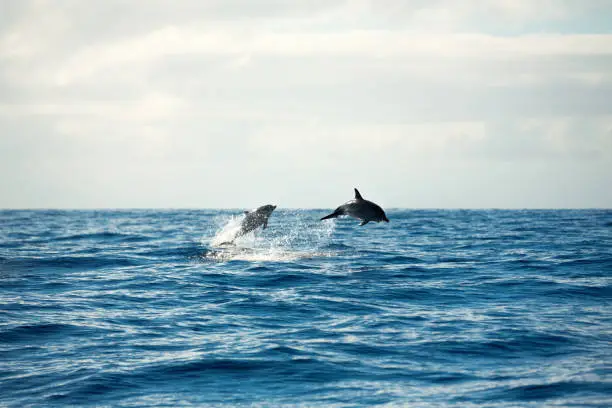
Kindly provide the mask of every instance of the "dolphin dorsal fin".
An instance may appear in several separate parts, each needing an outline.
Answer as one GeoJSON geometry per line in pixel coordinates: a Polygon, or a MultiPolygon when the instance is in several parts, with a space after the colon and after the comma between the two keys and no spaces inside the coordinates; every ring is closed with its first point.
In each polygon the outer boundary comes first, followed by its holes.
{"type": "Polygon", "coordinates": [[[357,189],[358,188],[354,188],[355,194],[355,199],[358,200],[363,200],[363,198],[357,189]]]}

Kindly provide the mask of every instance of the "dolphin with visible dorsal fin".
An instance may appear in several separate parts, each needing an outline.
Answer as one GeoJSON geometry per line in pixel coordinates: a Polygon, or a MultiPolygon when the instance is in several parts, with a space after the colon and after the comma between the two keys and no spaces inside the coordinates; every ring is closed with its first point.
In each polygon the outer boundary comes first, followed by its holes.
{"type": "Polygon", "coordinates": [[[273,211],[276,209],[276,205],[265,205],[251,211],[245,211],[245,217],[241,223],[241,227],[236,237],[237,238],[250,232],[254,230],[260,226],[265,230],[267,228],[268,220],[273,211]]]}
{"type": "Polygon", "coordinates": [[[276,205],[272,205],[268,204],[260,207],[254,210],[244,212],[245,215],[241,222],[239,229],[231,240],[218,244],[221,245],[233,244],[236,239],[256,229],[261,226],[263,230],[266,229],[268,224],[268,220],[273,211],[276,209],[276,205]]]}
{"type": "Polygon", "coordinates": [[[320,219],[322,220],[331,219],[343,215],[347,215],[361,220],[360,227],[371,221],[376,222],[389,222],[383,209],[375,203],[364,199],[356,188],[354,188],[355,194],[355,198],[336,208],[334,212],[320,219]]]}

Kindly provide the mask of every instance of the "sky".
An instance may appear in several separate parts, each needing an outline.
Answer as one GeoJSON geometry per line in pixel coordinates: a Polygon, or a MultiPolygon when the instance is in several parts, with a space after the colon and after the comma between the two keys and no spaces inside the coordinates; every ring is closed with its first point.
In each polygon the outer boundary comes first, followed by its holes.
{"type": "Polygon", "coordinates": [[[612,6],[612,0],[257,0],[53,0],[0,0],[0,208],[250,208],[269,203],[288,208],[333,208],[353,197],[353,187],[385,208],[612,208],[612,6]]]}

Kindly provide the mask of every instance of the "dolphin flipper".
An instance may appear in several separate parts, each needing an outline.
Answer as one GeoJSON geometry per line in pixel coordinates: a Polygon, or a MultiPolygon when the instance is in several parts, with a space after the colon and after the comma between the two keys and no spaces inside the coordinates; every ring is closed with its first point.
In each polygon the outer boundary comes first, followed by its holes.
{"type": "Polygon", "coordinates": [[[368,220],[364,220],[358,225],[362,226],[366,225],[369,221],[368,220]]]}

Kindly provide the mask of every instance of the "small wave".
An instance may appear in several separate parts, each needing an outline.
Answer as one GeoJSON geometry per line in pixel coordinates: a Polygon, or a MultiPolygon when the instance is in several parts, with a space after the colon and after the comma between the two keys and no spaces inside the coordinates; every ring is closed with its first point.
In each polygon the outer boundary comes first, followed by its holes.
{"type": "Polygon", "coordinates": [[[567,267],[574,267],[595,266],[599,266],[604,270],[612,266],[612,257],[601,257],[599,258],[583,258],[564,260],[560,264],[560,266],[567,267]]]}
{"type": "Polygon", "coordinates": [[[15,327],[11,329],[0,332],[3,339],[8,342],[29,342],[39,340],[46,341],[51,337],[62,337],[67,335],[84,334],[87,330],[77,326],[69,324],[43,323],[44,324],[23,325],[15,327]]]}
{"type": "Polygon", "coordinates": [[[296,356],[291,357],[293,353],[287,354],[266,350],[251,358],[223,358],[184,362],[176,362],[166,365],[154,366],[142,373],[143,377],[157,380],[160,376],[164,378],[171,378],[194,379],[200,381],[221,377],[234,377],[238,376],[242,378],[246,375],[254,379],[262,375],[283,378],[287,376],[292,376],[303,380],[310,379],[314,381],[324,381],[332,379],[350,371],[340,365],[332,364],[314,357],[296,356]]]}
{"type": "Polygon", "coordinates": [[[182,245],[172,246],[161,248],[148,249],[137,253],[140,256],[155,258],[163,258],[163,259],[176,257],[179,258],[189,258],[197,256],[201,253],[201,246],[196,243],[189,243],[186,245],[182,245]]]}
{"type": "Polygon", "coordinates": [[[276,248],[264,249],[254,249],[235,247],[230,247],[223,249],[211,250],[204,253],[202,257],[208,260],[224,262],[231,261],[266,262],[289,262],[304,259],[324,257],[332,257],[334,253],[318,251],[293,251],[276,248]]]}
{"type": "MultiPolygon", "coordinates": [[[[536,383],[506,388],[492,392],[493,395],[489,395],[488,399],[504,400],[509,401],[534,401],[553,400],[561,397],[566,403],[569,402],[568,397],[573,397],[577,399],[573,402],[580,402],[579,405],[582,405],[583,401],[579,396],[583,397],[588,394],[599,395],[606,395],[609,391],[609,386],[598,382],[578,381],[558,381],[549,383],[536,383]]],[[[572,407],[577,404],[571,403],[572,407]]]]}
{"type": "Polygon", "coordinates": [[[191,376],[192,375],[199,377],[204,372],[210,374],[211,372],[226,373],[253,372],[269,369],[274,367],[274,362],[263,360],[235,359],[212,359],[183,363],[179,363],[172,365],[159,367],[158,370],[165,375],[191,376]]]}
{"type": "Polygon", "coordinates": [[[276,276],[267,280],[257,285],[257,286],[262,287],[281,287],[294,286],[299,285],[305,283],[312,283],[316,279],[317,275],[315,274],[282,274],[284,275],[276,276]]]}
{"type": "Polygon", "coordinates": [[[341,250],[351,250],[355,249],[351,246],[341,243],[330,243],[324,246],[325,250],[326,249],[338,251],[341,250]]]}
{"type": "Polygon", "coordinates": [[[75,269],[84,268],[95,268],[93,269],[108,267],[125,267],[139,265],[138,261],[132,257],[113,257],[107,256],[103,257],[89,256],[57,256],[59,257],[37,258],[31,258],[13,259],[6,262],[7,266],[13,267],[16,270],[20,269],[47,268],[75,269]]]}
{"type": "Polygon", "coordinates": [[[562,298],[575,297],[582,299],[591,298],[606,300],[612,298],[612,286],[607,285],[603,286],[572,285],[571,285],[557,285],[545,294],[549,296],[557,296],[562,298]]]}
{"type": "Polygon", "coordinates": [[[422,259],[414,257],[403,255],[387,255],[383,260],[391,264],[416,264],[425,263],[422,259]]]}
{"type": "Polygon", "coordinates": [[[53,241],[59,241],[57,242],[66,241],[91,240],[118,240],[126,242],[138,242],[145,241],[149,239],[148,237],[142,235],[138,235],[106,231],[102,232],[84,233],[78,234],[66,235],[54,238],[53,237],[53,241]]]}

